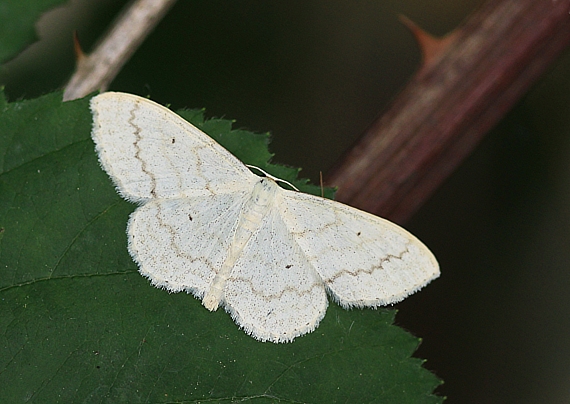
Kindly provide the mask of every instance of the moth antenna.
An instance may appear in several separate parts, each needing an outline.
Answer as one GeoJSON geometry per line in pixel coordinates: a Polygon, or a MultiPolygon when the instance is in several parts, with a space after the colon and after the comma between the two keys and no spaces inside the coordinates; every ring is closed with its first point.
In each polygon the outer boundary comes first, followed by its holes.
{"type": "Polygon", "coordinates": [[[293,188],[295,191],[300,192],[299,189],[289,182],[271,175],[260,168],[256,166],[245,164],[247,167],[255,169],[259,171],[265,175],[267,177],[277,182],[281,182],[286,184],[293,188]]]}

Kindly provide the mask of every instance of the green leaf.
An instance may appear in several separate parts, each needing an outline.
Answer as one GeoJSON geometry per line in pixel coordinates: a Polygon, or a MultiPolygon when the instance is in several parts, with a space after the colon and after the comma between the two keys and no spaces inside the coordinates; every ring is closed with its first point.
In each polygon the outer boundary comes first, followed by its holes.
{"type": "Polygon", "coordinates": [[[0,3],[0,63],[12,58],[30,44],[37,40],[35,25],[41,14],[47,10],[65,2],[65,0],[2,0],[0,3]]]}
{"type": "MultiPolygon", "coordinates": [[[[0,96],[0,382],[0,402],[73,403],[127,402],[134,403],[213,402],[329,402],[440,403],[442,399],[431,394],[439,382],[435,376],[421,367],[422,360],[410,357],[420,341],[393,325],[394,310],[344,310],[332,303],[317,330],[288,344],[261,343],[243,333],[223,310],[209,313],[195,298],[184,293],[170,294],[151,286],[138,272],[127,251],[125,225],[135,206],[121,199],[99,165],[90,136],[91,117],[86,99],[61,104],[61,94],[51,94],[35,100],[10,103],[0,96]]],[[[232,131],[230,121],[217,120],[204,121],[202,112],[188,111],[183,114],[230,145],[234,136],[250,138],[242,150],[231,150],[238,155],[255,154],[248,162],[267,163],[267,135],[246,135],[244,131],[232,131]]]]}

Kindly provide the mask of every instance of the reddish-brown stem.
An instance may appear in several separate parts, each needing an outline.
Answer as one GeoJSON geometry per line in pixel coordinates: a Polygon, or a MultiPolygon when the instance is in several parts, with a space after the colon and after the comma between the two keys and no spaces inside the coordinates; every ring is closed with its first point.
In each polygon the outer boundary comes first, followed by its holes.
{"type": "Polygon", "coordinates": [[[338,186],[337,199],[341,201],[398,222],[403,222],[413,214],[476,146],[487,132],[494,126],[570,43],[570,0],[490,0],[471,16],[454,34],[443,51],[425,63],[384,114],[373,123],[358,142],[350,149],[327,176],[326,184],[338,186]]]}

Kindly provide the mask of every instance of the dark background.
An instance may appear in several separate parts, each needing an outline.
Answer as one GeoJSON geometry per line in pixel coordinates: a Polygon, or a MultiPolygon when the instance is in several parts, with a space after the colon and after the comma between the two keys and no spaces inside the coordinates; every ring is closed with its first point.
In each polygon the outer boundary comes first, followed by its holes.
{"type": "MultiPolygon", "coordinates": [[[[565,53],[417,214],[406,226],[433,250],[441,265],[442,277],[398,306],[397,323],[424,340],[416,355],[427,360],[425,366],[446,381],[437,391],[453,403],[570,403],[570,163],[570,52],[565,53]]],[[[207,115],[236,119],[236,126],[273,134],[272,151],[276,153],[275,161],[305,168],[302,173],[318,184],[318,172],[327,170],[398,93],[420,64],[420,54],[411,34],[397,21],[398,14],[404,14],[432,33],[441,35],[453,29],[483,1],[477,0],[394,0],[239,1],[234,0],[180,1],[142,46],[112,84],[110,89],[150,96],[154,100],[174,107],[206,108],[207,115]]],[[[77,0],[44,16],[38,27],[42,40],[0,70],[0,78],[10,99],[31,98],[61,87],[73,70],[72,30],[77,29],[85,51],[89,50],[124,2],[109,0],[77,0]]]]}

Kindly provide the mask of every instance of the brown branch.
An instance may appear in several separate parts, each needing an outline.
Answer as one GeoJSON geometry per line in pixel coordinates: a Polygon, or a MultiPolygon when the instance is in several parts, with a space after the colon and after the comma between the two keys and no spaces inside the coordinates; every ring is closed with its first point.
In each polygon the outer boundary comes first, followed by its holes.
{"type": "Polygon", "coordinates": [[[77,69],[65,88],[63,100],[70,100],[82,97],[96,90],[104,91],[133,53],[175,2],[177,0],[137,0],[132,2],[113,24],[111,28],[90,55],[83,54],[76,39],[75,46],[77,57],[77,69]]]}
{"type": "Polygon", "coordinates": [[[360,139],[327,176],[325,183],[338,186],[337,199],[341,201],[401,223],[413,214],[476,146],[487,132],[493,127],[570,43],[570,0],[490,0],[471,16],[453,35],[442,51],[430,57],[395,100],[387,112],[373,123],[360,139]]]}

